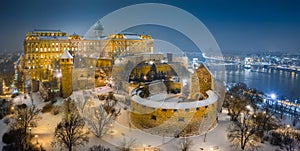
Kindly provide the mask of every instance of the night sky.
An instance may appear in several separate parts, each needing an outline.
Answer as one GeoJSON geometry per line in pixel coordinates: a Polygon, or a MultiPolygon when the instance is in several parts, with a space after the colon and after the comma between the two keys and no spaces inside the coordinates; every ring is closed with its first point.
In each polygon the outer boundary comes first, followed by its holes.
{"type": "MultiPolygon", "coordinates": [[[[0,7],[0,51],[7,50],[16,50],[23,51],[22,45],[26,32],[36,29],[60,29],[71,34],[75,32],[82,35],[98,20],[107,14],[120,8],[134,4],[143,3],[162,3],[175,6],[185,10],[192,14],[202,21],[214,36],[222,51],[264,51],[268,50],[296,52],[300,52],[300,1],[294,0],[210,0],[197,2],[189,0],[179,0],[157,1],[151,0],[147,1],[129,0],[131,1],[119,0],[25,0],[10,0],[8,1],[2,1],[0,7]]],[[[195,49],[187,46],[181,49],[195,49]]],[[[156,39],[157,34],[152,36],[156,39]]]]}

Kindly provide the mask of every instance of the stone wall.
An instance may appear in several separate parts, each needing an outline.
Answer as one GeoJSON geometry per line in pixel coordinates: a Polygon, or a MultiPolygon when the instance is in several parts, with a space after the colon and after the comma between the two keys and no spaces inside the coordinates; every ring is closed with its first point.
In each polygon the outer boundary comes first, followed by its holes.
{"type": "Polygon", "coordinates": [[[205,133],[211,129],[216,125],[217,115],[216,110],[217,112],[217,102],[214,103],[207,106],[204,106],[187,109],[171,109],[153,108],[149,107],[139,104],[134,101],[131,101],[131,116],[130,114],[132,124],[136,127],[148,133],[156,135],[160,135],[172,137],[181,136],[188,136],[199,135],[205,133]]]}

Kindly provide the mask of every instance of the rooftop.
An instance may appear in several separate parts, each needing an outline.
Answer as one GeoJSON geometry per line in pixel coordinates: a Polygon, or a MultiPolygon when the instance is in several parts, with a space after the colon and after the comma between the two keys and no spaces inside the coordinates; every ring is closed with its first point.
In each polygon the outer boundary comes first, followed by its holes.
{"type": "Polygon", "coordinates": [[[72,55],[70,54],[68,50],[63,51],[65,52],[59,57],[62,59],[73,59],[72,55]]]}
{"type": "Polygon", "coordinates": [[[137,103],[145,106],[154,108],[171,109],[179,109],[194,108],[206,106],[211,104],[217,101],[218,97],[212,90],[210,90],[205,93],[207,93],[209,97],[204,100],[197,101],[191,102],[178,102],[181,100],[177,97],[167,97],[168,94],[163,93],[157,94],[153,96],[148,99],[142,98],[137,95],[134,95],[131,99],[137,103]]]}
{"type": "Polygon", "coordinates": [[[44,29],[35,29],[31,32],[64,32],[62,31],[58,29],[58,30],[44,29]]]}

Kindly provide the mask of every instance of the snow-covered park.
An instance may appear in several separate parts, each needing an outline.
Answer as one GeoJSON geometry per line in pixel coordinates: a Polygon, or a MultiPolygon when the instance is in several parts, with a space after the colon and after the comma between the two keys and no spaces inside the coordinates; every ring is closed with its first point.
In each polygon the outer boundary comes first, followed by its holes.
{"type": "MultiPolygon", "coordinates": [[[[133,150],[144,150],[148,151],[158,149],[162,151],[175,151],[180,150],[179,141],[180,138],[175,138],[165,137],[148,134],[132,126],[129,122],[129,110],[122,109],[125,105],[120,101],[118,105],[122,108],[121,112],[116,121],[112,122],[107,133],[103,135],[101,139],[90,133],[89,136],[89,141],[86,145],[75,147],[74,150],[80,151],[89,150],[89,147],[100,144],[109,148],[112,150],[117,150],[117,147],[124,141],[134,140],[133,150]]],[[[192,147],[191,151],[208,150],[231,151],[240,149],[233,148],[227,138],[227,128],[231,123],[230,118],[225,111],[228,111],[223,108],[223,112],[219,114],[219,122],[215,128],[205,134],[199,136],[189,137],[192,141],[192,147]]],[[[48,151],[52,151],[60,150],[62,146],[52,146],[51,143],[54,138],[54,132],[57,125],[61,120],[63,116],[62,111],[56,115],[49,113],[40,113],[41,118],[38,122],[37,127],[31,128],[30,133],[35,136],[31,141],[37,145],[41,145],[48,151]]],[[[12,100],[15,104],[20,104],[24,103],[31,107],[32,103],[41,109],[49,102],[44,102],[39,94],[40,93],[32,93],[31,97],[28,94],[25,98],[22,94],[12,100]]],[[[100,100],[92,95],[99,95],[97,94],[107,93],[112,90],[108,87],[102,87],[104,88],[74,92],[71,97],[75,100],[86,94],[91,94],[89,106],[97,106],[100,100]]],[[[279,148],[269,144],[266,142],[258,149],[261,151],[273,151],[279,148]]],[[[9,126],[3,122],[4,118],[0,122],[0,135],[3,136],[4,133],[8,131],[9,126]]],[[[57,101],[54,105],[61,106],[63,103],[64,99],[56,97],[57,101]]],[[[0,144],[1,148],[5,145],[0,136],[0,144]]],[[[84,130],[88,131],[87,123],[84,130]]],[[[117,95],[116,95],[118,97],[122,97],[117,95]]]]}

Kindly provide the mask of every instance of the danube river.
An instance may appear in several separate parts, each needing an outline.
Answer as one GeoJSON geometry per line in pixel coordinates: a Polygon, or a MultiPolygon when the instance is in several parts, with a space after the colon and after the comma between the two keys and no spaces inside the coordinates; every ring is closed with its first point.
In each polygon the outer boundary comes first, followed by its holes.
{"type": "Polygon", "coordinates": [[[246,84],[247,84],[247,86],[251,88],[255,88],[262,91],[266,94],[270,94],[272,93],[276,94],[279,98],[285,97],[291,100],[300,100],[300,73],[297,73],[286,71],[273,70],[261,69],[257,71],[246,70],[246,69],[241,68],[237,70],[227,70],[224,72],[219,71],[213,72],[214,75],[227,82],[227,83],[234,82],[242,82],[246,84]]]}

